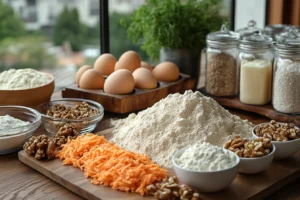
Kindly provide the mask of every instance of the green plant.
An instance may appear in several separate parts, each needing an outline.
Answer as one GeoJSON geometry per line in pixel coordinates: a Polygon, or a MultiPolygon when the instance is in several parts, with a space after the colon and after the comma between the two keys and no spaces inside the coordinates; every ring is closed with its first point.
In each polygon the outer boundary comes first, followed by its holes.
{"type": "Polygon", "coordinates": [[[153,59],[157,60],[159,57],[159,51],[161,47],[175,49],[189,49],[194,52],[200,52],[205,45],[205,39],[207,34],[220,28],[223,21],[219,14],[220,4],[220,0],[146,0],[146,3],[133,13],[133,15],[128,22],[128,20],[121,20],[122,25],[127,28],[128,37],[135,43],[142,43],[141,48],[153,59]]]}

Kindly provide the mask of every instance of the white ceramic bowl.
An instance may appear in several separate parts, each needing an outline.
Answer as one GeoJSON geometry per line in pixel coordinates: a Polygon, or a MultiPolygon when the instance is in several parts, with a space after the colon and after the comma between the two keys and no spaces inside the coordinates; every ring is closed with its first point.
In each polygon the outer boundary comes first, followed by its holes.
{"type": "Polygon", "coordinates": [[[0,154],[5,154],[13,152],[19,150],[26,141],[26,140],[30,138],[33,134],[39,127],[41,123],[41,115],[35,110],[27,107],[19,106],[0,106],[0,116],[8,115],[21,120],[24,121],[30,122],[30,124],[23,126],[15,128],[6,128],[0,127],[0,154]]]}
{"type": "Polygon", "coordinates": [[[182,155],[182,153],[187,149],[185,148],[182,149],[178,150],[173,156],[172,160],[175,171],[176,174],[181,182],[190,186],[200,192],[217,192],[224,189],[229,186],[236,176],[238,172],[238,168],[240,161],[239,157],[234,153],[228,150],[224,149],[226,151],[228,151],[236,156],[236,163],[233,167],[221,170],[215,171],[198,171],[185,169],[181,167],[176,163],[175,159],[182,155]]]}
{"type": "Polygon", "coordinates": [[[276,152],[276,148],[274,144],[272,144],[272,151],[267,155],[260,157],[252,158],[248,158],[240,157],[240,163],[239,167],[238,172],[248,174],[253,174],[261,172],[265,170],[269,167],[273,160],[276,152]]]}
{"type": "MultiPolygon", "coordinates": [[[[284,159],[289,157],[293,155],[298,151],[300,150],[300,138],[297,139],[284,142],[275,141],[271,141],[273,145],[274,144],[276,148],[275,156],[275,159],[284,159]]],[[[252,128],[252,134],[254,138],[258,138],[258,136],[256,135],[254,130],[257,126],[265,124],[269,124],[267,123],[263,123],[257,125],[252,128]]],[[[296,127],[296,128],[300,129],[297,127],[296,127]]]]}

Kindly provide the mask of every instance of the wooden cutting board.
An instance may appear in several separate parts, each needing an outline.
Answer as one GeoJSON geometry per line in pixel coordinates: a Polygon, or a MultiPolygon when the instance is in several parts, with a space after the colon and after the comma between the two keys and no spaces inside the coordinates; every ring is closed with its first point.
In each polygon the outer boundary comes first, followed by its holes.
{"type": "MultiPolygon", "coordinates": [[[[201,199],[213,200],[224,199],[261,199],[271,194],[284,186],[300,177],[300,151],[292,157],[288,159],[279,161],[274,161],[268,169],[258,174],[250,175],[239,174],[228,188],[218,193],[200,193],[201,199]]],[[[20,161],[41,173],[75,193],[87,199],[93,199],[114,200],[118,199],[122,200],[155,199],[152,197],[142,197],[136,194],[130,194],[123,192],[110,189],[112,188],[101,186],[90,184],[91,179],[85,178],[84,173],[78,169],[71,166],[63,166],[61,160],[43,161],[39,161],[28,155],[23,151],[20,151],[18,155],[20,161]]],[[[109,129],[96,134],[103,135],[108,139],[112,136],[112,129],[109,129]]],[[[173,168],[169,172],[170,176],[175,174],[173,168]]],[[[219,180],[211,180],[215,182],[219,180]]]]}

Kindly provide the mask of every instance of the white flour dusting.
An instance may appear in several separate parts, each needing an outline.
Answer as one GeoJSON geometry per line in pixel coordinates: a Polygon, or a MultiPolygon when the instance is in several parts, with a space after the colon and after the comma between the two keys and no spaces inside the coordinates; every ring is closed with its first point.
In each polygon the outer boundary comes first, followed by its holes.
{"type": "Polygon", "coordinates": [[[178,149],[192,145],[198,142],[205,141],[215,145],[221,146],[234,135],[241,135],[241,137],[251,137],[251,128],[252,124],[245,120],[240,119],[240,117],[231,114],[211,98],[203,96],[200,92],[187,91],[182,95],[177,93],[168,96],[149,108],[136,114],[131,114],[125,119],[118,120],[113,122],[115,128],[113,132],[114,134],[112,141],[124,148],[135,152],[148,154],[154,161],[163,166],[168,168],[172,168],[172,156],[178,149]]]}

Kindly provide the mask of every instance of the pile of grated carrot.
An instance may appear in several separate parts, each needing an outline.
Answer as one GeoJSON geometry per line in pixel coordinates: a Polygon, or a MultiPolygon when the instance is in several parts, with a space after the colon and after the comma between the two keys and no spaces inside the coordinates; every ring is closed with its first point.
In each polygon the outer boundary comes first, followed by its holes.
{"type": "Polygon", "coordinates": [[[57,152],[56,156],[62,160],[65,165],[72,165],[84,171],[86,177],[92,177],[92,184],[100,184],[105,186],[109,186],[115,189],[127,192],[135,192],[145,196],[147,186],[157,181],[161,181],[162,179],[167,177],[167,170],[162,168],[151,160],[149,156],[143,154],[139,154],[128,151],[121,148],[108,141],[102,136],[91,134],[85,134],[78,137],[74,140],[70,140],[65,144],[61,150],[57,152]]]}

